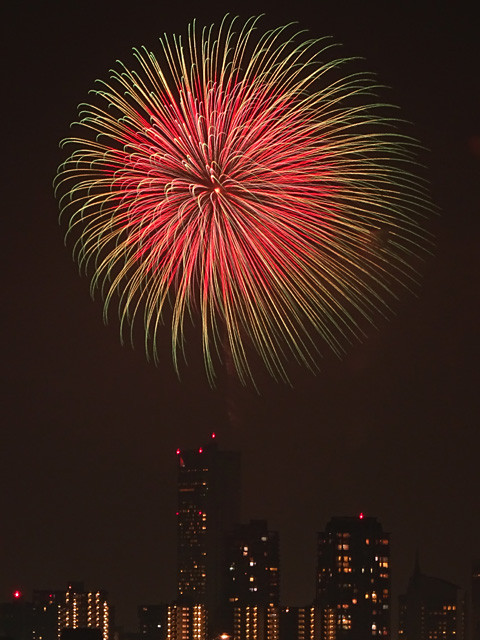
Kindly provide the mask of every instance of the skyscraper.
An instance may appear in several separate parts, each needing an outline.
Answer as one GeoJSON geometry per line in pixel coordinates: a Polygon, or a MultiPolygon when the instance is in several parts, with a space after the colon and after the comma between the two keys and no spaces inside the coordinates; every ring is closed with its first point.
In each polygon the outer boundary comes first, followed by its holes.
{"type": "Polygon", "coordinates": [[[227,536],[226,555],[226,588],[228,601],[233,604],[262,604],[275,606],[279,604],[280,579],[279,554],[279,538],[277,532],[269,531],[267,522],[263,520],[253,520],[248,524],[237,525],[227,536]]]}
{"type": "Polygon", "coordinates": [[[442,579],[422,574],[417,556],[413,574],[410,579],[406,594],[399,597],[399,639],[409,640],[465,640],[465,597],[463,591],[457,586],[442,579]]]}
{"type": "Polygon", "coordinates": [[[278,611],[280,584],[279,559],[279,541],[277,532],[269,531],[265,520],[252,520],[247,524],[239,524],[227,535],[226,546],[226,599],[223,622],[224,628],[237,640],[278,640],[278,611]]]}
{"type": "Polygon", "coordinates": [[[360,517],[335,517],[330,520],[324,532],[318,533],[317,572],[316,600],[324,622],[322,632],[322,639],[351,640],[370,640],[375,637],[389,638],[390,634],[390,579],[389,556],[389,534],[385,533],[377,519],[360,514],[360,517]]]}
{"type": "Polygon", "coordinates": [[[210,629],[214,628],[219,610],[224,598],[225,560],[225,536],[240,519],[240,454],[236,452],[219,450],[213,433],[210,442],[206,445],[193,450],[177,450],[178,472],[177,548],[178,562],[177,600],[179,605],[206,605],[210,629]]]}

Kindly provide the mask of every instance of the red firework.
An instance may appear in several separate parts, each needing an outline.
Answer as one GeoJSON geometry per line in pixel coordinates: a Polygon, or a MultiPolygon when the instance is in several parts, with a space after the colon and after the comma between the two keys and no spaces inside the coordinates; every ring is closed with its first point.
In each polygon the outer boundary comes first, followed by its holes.
{"type": "Polygon", "coordinates": [[[302,40],[285,26],[257,36],[255,18],[236,28],[235,20],[199,32],[191,25],[185,47],[181,38],[162,39],[162,60],[145,50],[135,52],[138,67],[132,71],[122,64],[96,91],[97,103],[83,106],[79,117],[83,135],[65,141],[75,148],[56,176],[63,218],[70,220],[68,234],[76,234],[75,255],[84,270],[93,271],[92,290],[101,289],[106,312],[117,295],[123,332],[141,314],[144,322],[147,352],[159,360],[157,336],[167,313],[171,314],[173,360],[178,371],[178,352],[184,350],[184,323],[186,316],[200,319],[202,343],[208,377],[214,381],[213,352],[230,354],[241,381],[253,378],[247,351],[253,346],[273,376],[287,379],[286,363],[293,358],[314,370],[321,341],[340,354],[344,344],[362,333],[359,325],[387,312],[396,285],[409,286],[415,279],[412,261],[425,253],[428,242],[423,228],[432,208],[421,181],[412,170],[416,142],[396,132],[383,106],[371,98],[378,89],[370,74],[339,75],[347,60],[331,58],[331,45],[324,40],[302,40]]]}

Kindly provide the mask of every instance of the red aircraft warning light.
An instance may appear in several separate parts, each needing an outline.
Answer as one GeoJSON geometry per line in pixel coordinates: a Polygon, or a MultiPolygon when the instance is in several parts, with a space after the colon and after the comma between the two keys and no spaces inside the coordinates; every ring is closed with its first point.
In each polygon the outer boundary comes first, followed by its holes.
{"type": "Polygon", "coordinates": [[[22,592],[19,590],[15,590],[13,593],[13,595],[14,599],[18,600],[19,599],[22,597],[22,592]]]}
{"type": "Polygon", "coordinates": [[[364,518],[364,515],[362,511],[359,515],[359,519],[363,520],[362,519],[364,518]]]}

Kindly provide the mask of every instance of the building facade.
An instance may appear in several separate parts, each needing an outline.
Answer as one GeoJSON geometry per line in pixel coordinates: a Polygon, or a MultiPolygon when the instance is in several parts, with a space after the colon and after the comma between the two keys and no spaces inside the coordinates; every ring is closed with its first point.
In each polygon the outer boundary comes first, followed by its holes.
{"type": "Polygon", "coordinates": [[[60,607],[65,605],[66,591],[58,590],[33,590],[34,633],[33,640],[58,640],[61,634],[60,617],[60,607]]]}
{"type": "Polygon", "coordinates": [[[0,637],[10,638],[14,640],[60,640],[67,637],[80,637],[84,630],[83,636],[93,639],[99,635],[100,640],[112,640],[112,631],[113,625],[111,608],[107,600],[107,595],[105,591],[86,591],[82,582],[71,582],[65,591],[59,590],[34,590],[32,603],[23,602],[21,595],[17,595],[11,605],[0,605],[0,637]]]}
{"type": "Polygon", "coordinates": [[[273,605],[255,604],[236,604],[233,610],[233,629],[230,636],[229,632],[226,635],[236,640],[279,640],[279,608],[273,605]]]}
{"type": "Polygon", "coordinates": [[[139,633],[141,640],[166,640],[167,636],[167,606],[162,604],[156,604],[154,605],[140,605],[137,610],[137,614],[139,627],[139,633]]]}
{"type": "Polygon", "coordinates": [[[269,531],[266,520],[253,520],[246,524],[237,525],[226,537],[226,597],[230,604],[279,606],[280,597],[279,537],[277,532],[269,531]]]}
{"type": "Polygon", "coordinates": [[[302,607],[292,607],[286,606],[281,608],[279,618],[279,640],[320,640],[322,627],[319,608],[313,605],[302,607]]]}
{"type": "Polygon", "coordinates": [[[378,519],[361,514],[357,517],[335,517],[330,520],[324,532],[318,533],[316,601],[321,621],[321,640],[370,640],[374,638],[390,638],[390,607],[391,603],[390,548],[389,534],[385,533],[378,519]]]}
{"type": "Polygon", "coordinates": [[[444,580],[422,574],[417,557],[413,574],[409,582],[406,593],[399,598],[399,640],[465,640],[466,636],[465,627],[465,594],[460,588],[453,584],[444,580]]]}
{"type": "Polygon", "coordinates": [[[107,600],[107,595],[105,591],[98,590],[94,591],[86,591],[82,582],[70,582],[65,593],[65,601],[59,605],[59,628],[60,636],[64,629],[97,629],[101,630],[102,640],[110,640],[112,623],[111,608],[107,600]]]}
{"type": "Polygon", "coordinates": [[[206,640],[210,637],[208,634],[208,620],[207,609],[204,604],[173,604],[168,606],[167,611],[167,636],[168,640],[206,640]]]}
{"type": "Polygon", "coordinates": [[[226,563],[225,546],[226,535],[240,520],[240,453],[230,451],[220,451],[213,435],[211,441],[206,445],[193,450],[177,450],[178,471],[177,550],[178,565],[177,580],[177,605],[193,606],[204,605],[208,611],[210,632],[213,636],[218,626],[225,594],[225,567],[226,563]]]}

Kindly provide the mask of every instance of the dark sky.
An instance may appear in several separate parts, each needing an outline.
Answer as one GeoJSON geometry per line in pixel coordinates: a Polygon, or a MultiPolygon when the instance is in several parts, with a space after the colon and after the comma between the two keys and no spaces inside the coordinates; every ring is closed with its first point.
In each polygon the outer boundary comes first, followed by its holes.
{"type": "Polygon", "coordinates": [[[175,448],[201,445],[215,428],[220,446],[242,450],[244,477],[243,519],[264,518],[281,534],[283,600],[292,604],[307,603],[314,595],[315,535],[333,515],[376,515],[392,535],[394,595],[404,590],[418,548],[423,571],[466,586],[471,558],[480,556],[479,268],[480,194],[480,48],[473,8],[444,13],[411,3],[392,3],[282,2],[193,3],[179,1],[172,10],[160,1],[19,3],[1,12],[7,46],[3,54],[3,273],[4,402],[0,460],[0,602],[8,599],[12,589],[62,588],[69,579],[83,579],[90,588],[106,588],[117,606],[117,621],[134,629],[136,604],[171,600],[175,593],[175,448]],[[116,58],[128,61],[132,45],[153,45],[163,32],[182,32],[192,17],[209,24],[228,11],[245,17],[265,11],[272,26],[296,19],[315,36],[331,35],[392,88],[390,97],[414,125],[414,133],[431,152],[426,156],[433,197],[442,212],[435,224],[438,248],[426,266],[419,296],[403,299],[394,320],[384,324],[342,361],[326,358],[316,378],[297,371],[293,390],[260,377],[261,394],[222,382],[216,391],[210,390],[195,360],[178,382],[167,350],[159,368],[147,364],[141,350],[120,346],[116,326],[103,326],[100,303],[90,301],[87,279],[79,277],[59,227],[51,183],[63,153],[57,147],[96,77],[104,77],[116,58]]]}

